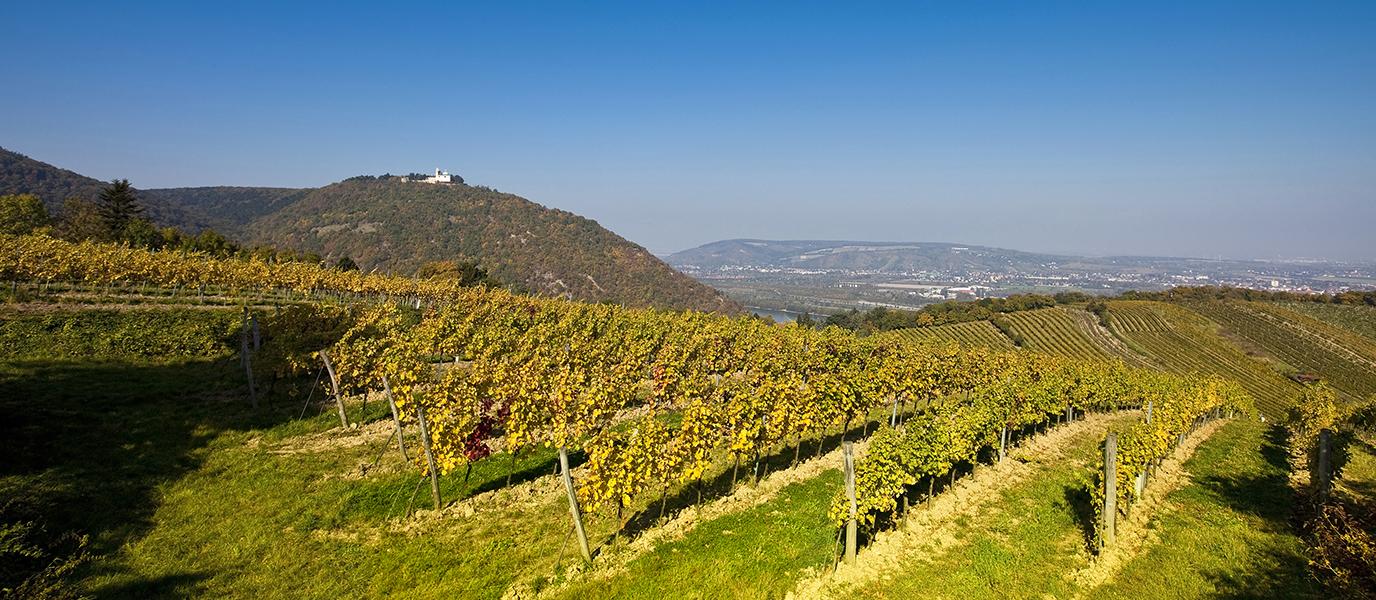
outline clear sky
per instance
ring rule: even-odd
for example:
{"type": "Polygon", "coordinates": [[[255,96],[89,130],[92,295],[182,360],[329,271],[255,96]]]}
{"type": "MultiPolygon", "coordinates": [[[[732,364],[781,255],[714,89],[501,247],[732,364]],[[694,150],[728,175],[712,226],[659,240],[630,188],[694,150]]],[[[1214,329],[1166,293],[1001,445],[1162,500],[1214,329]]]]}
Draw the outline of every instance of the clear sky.
{"type": "Polygon", "coordinates": [[[354,175],[449,169],[469,180],[584,215],[660,254],[731,237],[961,242],[1039,251],[1244,257],[1376,258],[1376,3],[1366,2],[907,3],[581,3],[305,4],[233,2],[4,2],[0,9],[0,146],[98,178],[129,177],[139,188],[214,185],[316,186],[354,175]]]}

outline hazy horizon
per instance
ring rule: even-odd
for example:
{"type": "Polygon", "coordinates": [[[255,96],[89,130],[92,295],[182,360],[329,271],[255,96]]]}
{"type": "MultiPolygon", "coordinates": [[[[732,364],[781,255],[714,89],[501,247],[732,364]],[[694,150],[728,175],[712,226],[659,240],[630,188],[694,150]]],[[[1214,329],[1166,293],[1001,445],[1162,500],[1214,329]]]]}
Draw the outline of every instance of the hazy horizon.
{"type": "Polygon", "coordinates": [[[490,7],[337,5],[332,11],[267,5],[106,6],[56,2],[0,8],[0,45],[12,59],[0,68],[11,92],[0,97],[0,146],[98,179],[128,178],[140,188],[226,185],[314,187],[355,175],[448,169],[470,181],[586,216],[661,256],[718,240],[741,238],[962,243],[1057,254],[1376,261],[1376,112],[1376,4],[1358,2],[1295,6],[1265,3],[1220,3],[1118,7],[1011,3],[1000,8],[880,6],[866,11],[809,4],[667,8],[626,5],[490,7]]]}

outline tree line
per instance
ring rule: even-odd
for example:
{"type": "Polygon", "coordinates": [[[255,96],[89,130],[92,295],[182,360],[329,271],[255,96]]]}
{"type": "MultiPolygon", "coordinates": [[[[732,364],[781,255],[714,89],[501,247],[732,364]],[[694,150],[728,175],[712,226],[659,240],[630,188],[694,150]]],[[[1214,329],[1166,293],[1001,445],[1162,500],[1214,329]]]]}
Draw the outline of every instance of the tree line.
{"type": "MultiPolygon", "coordinates": [[[[113,243],[152,250],[178,250],[203,253],[220,258],[245,258],[254,257],[275,262],[285,261],[319,263],[325,260],[315,253],[301,253],[264,246],[245,247],[209,228],[193,234],[174,227],[159,227],[144,215],[144,207],[135,190],[127,179],[117,179],[100,189],[95,200],[76,197],[67,198],[55,215],[51,214],[38,196],[31,194],[0,195],[0,233],[15,235],[42,234],[73,242],[90,241],[113,243]]],[[[334,266],[343,269],[358,269],[349,257],[341,257],[334,266]]]]}
{"type": "Polygon", "coordinates": [[[1001,298],[985,298],[973,301],[947,301],[926,306],[919,310],[913,311],[880,307],[864,311],[854,309],[827,317],[824,324],[842,327],[864,334],[899,329],[933,326],[984,320],[994,321],[997,326],[1002,314],[1051,307],[1058,305],[1090,302],[1097,297],[1079,292],[1064,292],[1053,295],[1037,294],[1016,294],[1001,298]]]}
{"type": "Polygon", "coordinates": [[[1117,298],[1127,300],[1153,300],[1162,301],[1185,300],[1230,300],[1303,302],[1352,305],[1376,306],[1376,290],[1351,290],[1332,294],[1260,290],[1227,286],[1179,286],[1163,291],[1124,291],[1117,298]]]}

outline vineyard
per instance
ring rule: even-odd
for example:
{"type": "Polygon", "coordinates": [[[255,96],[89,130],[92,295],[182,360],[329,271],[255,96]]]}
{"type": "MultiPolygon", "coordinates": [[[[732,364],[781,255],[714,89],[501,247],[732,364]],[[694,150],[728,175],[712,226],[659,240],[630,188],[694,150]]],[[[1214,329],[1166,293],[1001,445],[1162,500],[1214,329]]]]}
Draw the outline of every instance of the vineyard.
{"type": "Polygon", "coordinates": [[[1256,398],[1258,409],[1271,418],[1280,418],[1298,390],[1298,386],[1249,356],[1214,333],[1212,323],[1187,309],[1164,303],[1136,301],[1115,301],[1110,303],[1109,318],[1112,330],[1134,348],[1149,357],[1167,371],[1177,373],[1212,373],[1237,382],[1256,398]]]}
{"type": "MultiPolygon", "coordinates": [[[[195,370],[225,369],[206,381],[236,381],[233,404],[268,428],[225,434],[214,453],[209,472],[243,478],[246,488],[215,494],[213,476],[190,477],[165,493],[171,501],[146,539],[116,548],[129,572],[146,571],[149,557],[204,552],[178,543],[162,523],[221,522],[227,505],[238,518],[218,529],[214,557],[233,572],[268,569],[253,578],[206,583],[229,595],[278,594],[286,583],[267,575],[276,568],[321,582],[312,595],[448,595],[481,596],[649,596],[659,586],[692,584],[701,596],[783,596],[807,573],[883,558],[884,548],[870,542],[914,519],[910,503],[928,504],[978,479],[979,471],[1013,469],[1007,457],[1069,428],[1083,437],[1113,414],[1121,445],[1114,497],[1125,511],[1140,493],[1149,469],[1206,419],[1250,414],[1254,395],[1266,411],[1283,404],[1286,382],[1207,331],[1205,320],[1174,305],[1114,302],[1110,324],[1126,345],[1093,336],[1081,315],[1055,308],[1010,317],[1029,351],[1014,349],[1008,337],[987,321],[870,337],[705,314],[585,304],[428,281],[87,244],[11,236],[0,251],[0,277],[32,287],[149,296],[180,289],[244,301],[239,330],[226,332],[225,310],[218,309],[203,337],[219,338],[193,357],[220,355],[195,370]],[[312,548],[351,559],[374,575],[368,581],[327,578],[323,564],[301,565],[291,548],[312,548]],[[1126,365],[1137,348],[1172,373],[1126,365]],[[418,493],[432,509],[412,512],[418,493]]],[[[129,575],[118,569],[94,578],[91,587],[111,595],[137,594],[129,575]]],[[[143,312],[106,315],[121,337],[137,336],[143,312]]],[[[1077,510],[1092,512],[1108,499],[1088,482],[1077,510]]],[[[161,346],[123,342],[102,347],[110,355],[161,346]]],[[[146,435],[163,427],[120,426],[120,435],[146,435]]],[[[158,404],[149,419],[177,414],[175,405],[158,404]]],[[[25,387],[15,398],[52,393],[25,387]]],[[[200,322],[182,315],[187,332],[200,322]]]]}
{"type": "Polygon", "coordinates": [[[1246,340],[1296,371],[1320,375],[1349,399],[1360,399],[1376,393],[1376,345],[1346,331],[1279,307],[1260,303],[1215,302],[1189,305],[1192,309],[1214,320],[1230,332],[1246,340]]]}
{"type": "Polygon", "coordinates": [[[1376,307],[1303,302],[1301,303],[1284,303],[1283,307],[1359,335],[1376,344],[1376,307]]]}
{"type": "Polygon", "coordinates": [[[1115,357],[1112,352],[1098,344],[1076,321],[1067,310],[1060,308],[1048,308],[1032,311],[1024,311],[1009,313],[1006,317],[1011,323],[1014,331],[1023,337],[1022,347],[1038,352],[1070,358],[1089,360],[1107,360],[1115,357]]]}
{"type": "Polygon", "coordinates": [[[934,341],[953,341],[969,347],[981,347],[1000,350],[1012,350],[1014,346],[1011,340],[988,321],[973,321],[939,326],[901,329],[882,334],[906,341],[916,343],[934,341]]]}

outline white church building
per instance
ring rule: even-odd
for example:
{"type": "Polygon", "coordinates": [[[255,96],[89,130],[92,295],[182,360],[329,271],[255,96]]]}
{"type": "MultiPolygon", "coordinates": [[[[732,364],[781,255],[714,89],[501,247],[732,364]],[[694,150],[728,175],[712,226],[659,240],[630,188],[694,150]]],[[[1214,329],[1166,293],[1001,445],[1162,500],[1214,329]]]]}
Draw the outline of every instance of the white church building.
{"type": "Polygon", "coordinates": [[[454,183],[452,174],[449,173],[438,168],[436,168],[434,174],[421,180],[422,182],[429,183],[446,183],[444,184],[454,183]]]}

